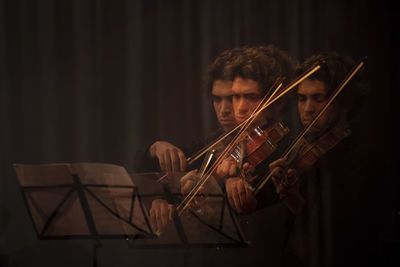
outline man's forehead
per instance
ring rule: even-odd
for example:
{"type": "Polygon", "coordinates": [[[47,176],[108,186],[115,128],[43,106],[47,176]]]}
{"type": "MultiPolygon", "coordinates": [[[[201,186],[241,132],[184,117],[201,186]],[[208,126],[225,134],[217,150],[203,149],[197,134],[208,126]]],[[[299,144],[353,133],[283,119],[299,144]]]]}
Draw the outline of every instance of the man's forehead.
{"type": "Polygon", "coordinates": [[[232,87],[232,82],[230,81],[225,81],[218,80],[214,81],[211,94],[215,96],[229,96],[233,94],[232,87]]]}
{"type": "Polygon", "coordinates": [[[235,78],[232,85],[232,89],[235,94],[248,94],[255,93],[260,94],[261,92],[259,83],[253,80],[249,79],[245,79],[238,77],[236,78],[235,78]]]}
{"type": "Polygon", "coordinates": [[[305,80],[298,86],[297,93],[299,95],[323,95],[327,94],[327,92],[326,87],[324,82],[317,80],[305,80]]]}

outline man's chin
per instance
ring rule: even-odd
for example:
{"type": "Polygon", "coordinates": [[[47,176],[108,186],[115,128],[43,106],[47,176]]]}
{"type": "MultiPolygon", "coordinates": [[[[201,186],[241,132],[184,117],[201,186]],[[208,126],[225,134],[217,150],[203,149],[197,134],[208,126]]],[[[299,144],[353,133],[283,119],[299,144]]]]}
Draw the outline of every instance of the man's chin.
{"type": "Polygon", "coordinates": [[[222,125],[221,123],[221,127],[226,131],[233,129],[236,125],[237,124],[230,124],[222,125]]]}
{"type": "Polygon", "coordinates": [[[233,128],[236,124],[236,121],[234,120],[220,120],[219,122],[223,129],[224,128],[226,130],[233,128]]]}
{"type": "Polygon", "coordinates": [[[240,124],[247,120],[247,118],[236,118],[237,125],[238,124],[240,124]]]}
{"type": "Polygon", "coordinates": [[[302,120],[302,123],[304,127],[306,127],[313,121],[310,119],[306,120],[302,120]]]}

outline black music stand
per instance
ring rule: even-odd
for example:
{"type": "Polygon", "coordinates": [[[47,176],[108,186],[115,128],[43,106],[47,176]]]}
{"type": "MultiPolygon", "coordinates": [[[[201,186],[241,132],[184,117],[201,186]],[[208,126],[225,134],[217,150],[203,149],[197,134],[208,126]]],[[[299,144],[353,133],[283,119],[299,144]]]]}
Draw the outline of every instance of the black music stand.
{"type": "MultiPolygon", "coordinates": [[[[249,244],[245,239],[235,215],[234,211],[229,206],[225,193],[214,179],[210,178],[207,189],[207,199],[208,203],[206,207],[210,212],[199,210],[186,209],[180,217],[176,213],[173,221],[167,228],[157,239],[140,239],[131,240],[130,245],[131,248],[204,248],[237,247],[245,247],[249,244]]],[[[138,187],[138,193],[146,210],[150,210],[154,200],[159,199],[164,199],[177,207],[185,197],[180,191],[180,179],[184,173],[178,175],[173,179],[164,178],[161,183],[157,180],[164,175],[157,173],[137,173],[131,175],[133,181],[138,187]]]]}
{"type": "Polygon", "coordinates": [[[59,163],[55,164],[41,164],[35,165],[13,164],[22,190],[23,196],[38,237],[42,240],[57,239],[90,239],[95,240],[94,253],[94,265],[96,265],[96,258],[97,249],[100,245],[100,239],[132,239],[155,238],[143,206],[137,192],[137,188],[124,168],[116,165],[97,163],[59,163]]]}

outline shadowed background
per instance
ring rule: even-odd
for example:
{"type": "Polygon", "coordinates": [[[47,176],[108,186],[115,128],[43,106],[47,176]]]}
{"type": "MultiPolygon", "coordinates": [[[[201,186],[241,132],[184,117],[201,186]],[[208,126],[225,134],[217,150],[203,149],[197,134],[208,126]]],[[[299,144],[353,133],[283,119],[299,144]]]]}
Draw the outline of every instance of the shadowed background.
{"type": "MultiPolygon", "coordinates": [[[[136,150],[156,140],[167,140],[179,146],[184,146],[206,135],[217,127],[210,99],[206,98],[201,88],[202,75],[206,67],[223,50],[237,46],[275,44],[299,62],[315,53],[333,50],[357,59],[368,55],[366,71],[371,89],[366,118],[367,144],[376,148],[377,163],[382,164],[382,182],[388,184],[382,207],[386,212],[383,219],[382,243],[375,245],[384,254],[395,246],[399,216],[397,166],[394,152],[398,147],[393,128],[397,98],[398,60],[398,37],[395,27],[394,5],[388,1],[289,1],[204,0],[195,1],[133,0],[103,1],[0,0],[0,155],[1,159],[0,186],[0,266],[23,266],[29,262],[31,266],[49,266],[60,260],[66,265],[90,266],[91,262],[92,243],[76,241],[37,241],[12,168],[12,163],[40,163],[90,161],[116,163],[131,171],[136,150]]],[[[125,267],[139,256],[118,242],[120,249],[111,241],[110,247],[101,249],[100,263],[105,266],[114,261],[125,267]]],[[[145,260],[153,256],[142,251],[138,266],[153,265],[145,260]]],[[[187,259],[178,252],[174,266],[187,265],[187,259]]],[[[157,252],[169,259],[175,251],[157,252]]]]}

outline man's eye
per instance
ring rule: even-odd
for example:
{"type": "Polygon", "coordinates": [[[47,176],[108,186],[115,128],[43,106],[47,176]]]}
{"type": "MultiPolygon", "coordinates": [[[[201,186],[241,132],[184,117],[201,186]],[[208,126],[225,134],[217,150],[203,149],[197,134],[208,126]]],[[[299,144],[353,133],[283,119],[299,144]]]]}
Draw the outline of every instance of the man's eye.
{"type": "Polygon", "coordinates": [[[314,98],[315,101],[318,102],[324,102],[326,100],[326,96],[321,94],[322,95],[316,95],[314,98]]]}
{"type": "Polygon", "coordinates": [[[232,102],[233,96],[226,96],[225,98],[227,101],[232,102]]]}
{"type": "Polygon", "coordinates": [[[260,95],[256,94],[249,94],[245,96],[246,98],[247,99],[253,101],[259,100],[261,98],[260,95]]]}
{"type": "Polygon", "coordinates": [[[298,95],[298,102],[303,102],[307,99],[306,98],[305,96],[298,95]]]}
{"type": "Polygon", "coordinates": [[[214,102],[218,102],[216,103],[221,102],[221,98],[217,96],[212,96],[213,103],[214,102]]]}

